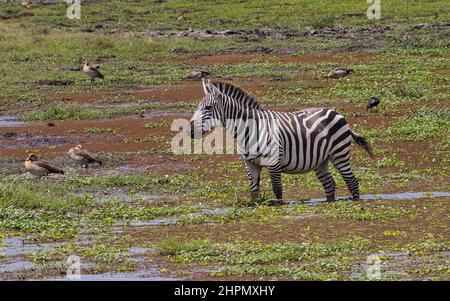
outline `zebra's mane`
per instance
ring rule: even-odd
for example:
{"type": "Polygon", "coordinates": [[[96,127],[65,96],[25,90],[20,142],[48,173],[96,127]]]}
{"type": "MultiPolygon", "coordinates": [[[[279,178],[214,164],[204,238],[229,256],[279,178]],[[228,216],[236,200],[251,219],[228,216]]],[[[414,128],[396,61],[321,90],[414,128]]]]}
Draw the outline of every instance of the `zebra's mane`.
{"type": "Polygon", "coordinates": [[[220,91],[227,96],[231,97],[234,100],[240,101],[244,105],[252,108],[261,110],[262,108],[261,104],[253,97],[249,95],[243,90],[240,88],[229,83],[221,82],[214,82],[216,83],[211,83],[220,91]]]}

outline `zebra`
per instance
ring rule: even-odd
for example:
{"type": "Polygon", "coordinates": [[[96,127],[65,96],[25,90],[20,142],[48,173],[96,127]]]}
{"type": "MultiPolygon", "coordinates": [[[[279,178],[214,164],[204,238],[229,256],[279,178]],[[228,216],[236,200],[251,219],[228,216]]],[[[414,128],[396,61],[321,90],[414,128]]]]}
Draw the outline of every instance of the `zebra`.
{"type": "Polygon", "coordinates": [[[251,197],[255,199],[259,198],[260,190],[260,176],[262,167],[267,168],[271,178],[273,192],[277,200],[282,200],[282,190],[281,173],[296,174],[314,171],[325,191],[327,201],[334,201],[336,184],[329,170],[329,161],[333,164],[345,181],[353,199],[359,199],[360,194],[357,180],[350,166],[350,147],[352,138],[361,147],[373,158],[374,154],[366,139],[351,130],[345,118],[334,110],[323,108],[312,108],[291,112],[280,112],[263,109],[258,101],[239,88],[229,83],[207,81],[203,80],[202,84],[205,95],[190,121],[191,137],[197,139],[203,134],[211,131],[215,128],[221,126],[225,128],[229,134],[235,138],[247,171],[250,187],[251,197]],[[261,140],[268,145],[273,141],[278,141],[275,151],[275,156],[270,156],[271,160],[266,160],[268,156],[267,147],[265,151],[261,140]],[[245,126],[239,125],[238,120],[246,124],[245,126]],[[253,152],[249,151],[253,146],[253,152]]]}

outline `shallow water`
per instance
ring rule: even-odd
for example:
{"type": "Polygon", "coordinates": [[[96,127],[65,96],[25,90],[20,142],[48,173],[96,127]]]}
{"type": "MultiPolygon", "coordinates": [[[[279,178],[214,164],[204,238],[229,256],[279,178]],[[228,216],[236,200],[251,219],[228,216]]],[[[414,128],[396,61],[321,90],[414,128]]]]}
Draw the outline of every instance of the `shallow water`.
{"type": "Polygon", "coordinates": [[[64,242],[60,243],[44,243],[40,244],[30,243],[25,243],[23,239],[16,237],[9,237],[11,238],[6,238],[0,243],[3,247],[1,249],[0,255],[6,255],[11,257],[20,255],[25,254],[30,254],[40,249],[54,249],[65,244],[64,242]]]}
{"type": "MultiPolygon", "coordinates": [[[[150,268],[133,272],[122,272],[118,273],[110,272],[99,274],[82,274],[79,279],[75,279],[73,280],[90,281],[163,281],[176,280],[178,279],[168,276],[160,276],[159,269],[155,267],[150,268]]],[[[71,281],[65,275],[64,277],[47,279],[48,280],[64,280],[71,281]]]]}
{"type": "MultiPolygon", "coordinates": [[[[438,192],[408,192],[388,194],[368,194],[360,196],[360,200],[398,200],[419,199],[423,198],[444,197],[450,197],[450,192],[438,192]]],[[[293,205],[302,204],[315,204],[319,203],[326,202],[326,198],[314,198],[314,199],[295,201],[290,201],[287,203],[293,205]]],[[[350,199],[343,197],[337,197],[337,201],[344,201],[350,199]]]]}
{"type": "Polygon", "coordinates": [[[26,124],[15,116],[11,115],[0,115],[0,127],[11,127],[20,126],[26,124]]]}
{"type": "MultiPolygon", "coordinates": [[[[27,242],[21,238],[17,237],[11,237],[3,239],[0,243],[0,256],[6,256],[6,262],[0,262],[0,273],[5,272],[15,272],[27,270],[34,269],[38,267],[37,265],[29,261],[20,258],[24,255],[28,255],[40,250],[54,250],[59,247],[67,244],[70,242],[61,242],[41,243],[37,243],[27,242]]],[[[90,244],[90,242],[86,240],[81,240],[75,243],[79,244],[90,244]]]]}
{"type": "Polygon", "coordinates": [[[205,209],[207,208],[203,209],[202,208],[201,212],[206,215],[219,215],[231,213],[236,209],[230,208],[223,208],[205,209]]]}
{"type": "MultiPolygon", "coordinates": [[[[196,213],[191,213],[179,216],[172,216],[164,217],[148,220],[117,221],[115,225],[117,230],[120,230],[120,226],[132,226],[136,227],[145,226],[153,226],[172,225],[177,223],[181,219],[185,217],[189,217],[189,215],[201,213],[205,215],[223,215],[231,213],[236,209],[228,207],[230,208],[200,208],[200,211],[196,213]]],[[[383,194],[372,194],[362,195],[360,201],[369,200],[399,200],[414,199],[438,197],[450,197],[450,192],[403,192],[405,193],[383,194]]],[[[326,198],[316,198],[314,199],[295,201],[288,201],[287,204],[295,206],[298,205],[312,205],[326,202],[326,198]]],[[[283,209],[288,212],[293,211],[295,207],[287,207],[283,209]]],[[[339,201],[349,201],[350,199],[342,197],[337,199],[339,201]]],[[[297,217],[285,217],[288,218],[299,218],[297,217]]],[[[306,215],[301,218],[307,218],[306,215]]]]}
{"type": "Polygon", "coordinates": [[[150,220],[141,220],[121,221],[117,221],[115,225],[116,227],[119,226],[134,226],[132,227],[151,226],[168,225],[175,224],[181,218],[179,217],[165,217],[161,218],[158,218],[150,220]]]}
{"type": "Polygon", "coordinates": [[[29,261],[21,260],[15,260],[15,261],[4,263],[0,263],[0,273],[7,272],[15,272],[28,270],[35,269],[37,266],[33,263],[29,261]]]}
{"type": "Polygon", "coordinates": [[[86,189],[81,191],[76,192],[76,195],[81,196],[86,195],[90,195],[94,197],[94,201],[101,202],[115,201],[126,202],[154,201],[160,200],[171,199],[176,199],[180,197],[176,195],[164,195],[141,193],[131,193],[125,189],[118,187],[106,187],[100,191],[91,191],[86,189]]]}

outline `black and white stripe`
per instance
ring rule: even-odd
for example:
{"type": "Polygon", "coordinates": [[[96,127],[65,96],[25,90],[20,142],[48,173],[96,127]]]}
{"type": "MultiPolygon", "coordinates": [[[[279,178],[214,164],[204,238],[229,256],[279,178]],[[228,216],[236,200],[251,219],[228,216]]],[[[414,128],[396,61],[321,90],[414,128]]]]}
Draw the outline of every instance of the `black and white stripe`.
{"type": "Polygon", "coordinates": [[[327,199],[331,201],[335,199],[335,182],[328,169],[329,161],[333,164],[343,177],[354,199],[359,199],[358,183],[351,169],[349,152],[352,138],[372,156],[372,151],[364,138],[351,131],[347,122],[342,115],[332,110],[323,108],[313,108],[295,112],[279,112],[266,110],[253,98],[240,89],[230,84],[203,82],[205,97],[200,104],[191,121],[194,131],[198,130],[194,123],[198,122],[201,126],[201,132],[207,132],[218,126],[224,126],[230,134],[236,137],[238,148],[245,163],[250,183],[251,196],[255,198],[259,197],[261,167],[267,167],[271,177],[273,190],[277,199],[282,199],[282,192],[281,173],[303,173],[314,171],[324,187],[327,199]],[[266,146],[277,140],[276,156],[267,161],[269,155],[266,146]],[[245,122],[245,126],[238,124],[245,122]]]}

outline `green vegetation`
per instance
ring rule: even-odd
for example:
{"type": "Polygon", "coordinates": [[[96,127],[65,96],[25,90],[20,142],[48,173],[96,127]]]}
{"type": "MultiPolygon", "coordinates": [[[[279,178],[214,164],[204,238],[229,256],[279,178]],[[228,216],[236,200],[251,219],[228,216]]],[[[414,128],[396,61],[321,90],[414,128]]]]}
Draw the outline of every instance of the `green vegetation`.
{"type": "MultiPolygon", "coordinates": [[[[186,279],[224,279],[368,280],[365,269],[369,255],[377,255],[382,261],[382,280],[449,280],[448,197],[436,197],[432,191],[449,191],[449,102],[448,51],[450,10],[446,1],[410,2],[392,0],[382,4],[382,19],[370,21],[365,14],[369,4],[361,0],[323,1],[319,4],[313,0],[198,1],[172,0],[163,2],[122,0],[83,2],[81,20],[71,20],[66,17],[67,4],[61,3],[45,5],[34,3],[29,10],[18,3],[5,3],[0,6],[0,75],[0,109],[3,115],[13,115],[27,122],[23,127],[5,128],[0,131],[0,250],[8,250],[8,239],[24,239],[24,248],[37,248],[33,253],[0,254],[0,271],[5,262],[30,261],[37,265],[36,269],[0,274],[0,279],[38,279],[60,277],[67,267],[66,261],[69,255],[81,256],[84,275],[111,272],[153,271],[152,277],[182,277],[186,279]],[[375,150],[376,159],[372,160],[358,147],[352,146],[352,164],[363,194],[385,194],[409,191],[428,191],[423,199],[340,201],[333,203],[306,204],[301,201],[323,196],[323,188],[314,173],[282,176],[284,195],[288,202],[280,203],[273,199],[269,173],[264,169],[261,181],[262,197],[257,201],[249,199],[248,184],[243,163],[235,157],[198,155],[175,156],[169,149],[171,137],[170,124],[178,115],[188,118],[199,102],[200,83],[182,80],[185,75],[196,69],[211,72],[213,79],[228,81],[242,87],[268,108],[285,111],[313,107],[332,107],[345,116],[351,128],[367,138],[375,150]],[[23,154],[31,151],[64,167],[66,174],[36,180],[23,173],[23,154]],[[73,166],[66,153],[68,146],[78,142],[92,150],[97,142],[103,152],[97,154],[104,164],[83,169],[73,166]],[[93,83],[80,69],[83,59],[100,64],[106,80],[93,83]],[[327,72],[339,67],[353,68],[354,73],[343,79],[325,78],[327,72]],[[382,103],[370,113],[365,113],[367,98],[379,95],[382,103]],[[52,145],[54,135],[66,140],[67,145],[52,145]],[[53,85],[51,81],[57,81],[66,80],[69,85],[53,85]],[[102,119],[115,118],[105,126],[102,119]]],[[[331,167],[340,197],[349,195],[342,177],[331,167]]]]}
{"type": "Polygon", "coordinates": [[[349,263],[349,259],[363,255],[368,249],[370,242],[360,237],[344,238],[340,240],[323,243],[275,243],[267,244],[257,241],[236,241],[232,243],[219,243],[208,240],[195,240],[185,243],[175,236],[159,244],[158,251],[161,255],[169,255],[173,262],[182,263],[196,262],[211,263],[219,263],[224,264],[219,273],[212,273],[217,276],[225,275],[285,276],[290,276],[297,280],[313,279],[320,280],[341,279],[353,269],[349,263]]]}
{"type": "Polygon", "coordinates": [[[85,128],[83,132],[89,134],[110,134],[114,135],[116,134],[116,130],[111,128],[85,128]]]}
{"type": "Polygon", "coordinates": [[[424,141],[434,139],[444,140],[448,141],[449,137],[450,119],[450,112],[446,109],[437,110],[437,109],[432,110],[423,108],[414,112],[412,118],[404,118],[388,129],[388,133],[392,133],[398,136],[401,141],[424,141]]]}
{"type": "Polygon", "coordinates": [[[338,219],[342,219],[349,220],[347,219],[364,220],[391,219],[406,218],[415,216],[416,208],[403,208],[405,207],[398,208],[390,206],[380,205],[382,206],[362,206],[350,203],[342,202],[332,204],[323,210],[324,214],[331,218],[338,219]]]}

